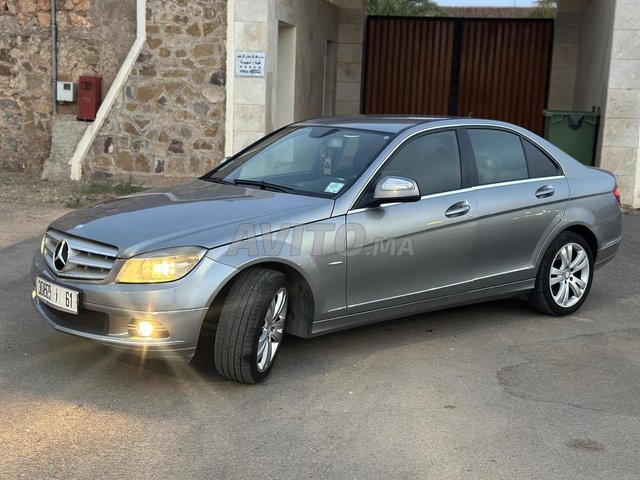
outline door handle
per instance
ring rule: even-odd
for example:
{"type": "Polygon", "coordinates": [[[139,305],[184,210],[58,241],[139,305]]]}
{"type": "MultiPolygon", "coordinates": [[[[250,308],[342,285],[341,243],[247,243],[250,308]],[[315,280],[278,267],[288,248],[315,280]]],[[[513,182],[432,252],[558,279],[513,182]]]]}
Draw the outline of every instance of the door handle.
{"type": "Polygon", "coordinates": [[[445,213],[445,217],[452,218],[462,216],[468,213],[471,208],[470,204],[466,201],[462,201],[457,203],[456,203],[448,208],[445,213]]]}
{"type": "Polygon", "coordinates": [[[553,196],[555,192],[555,188],[551,185],[546,185],[541,187],[537,190],[535,194],[537,198],[544,198],[548,197],[553,196]]]}

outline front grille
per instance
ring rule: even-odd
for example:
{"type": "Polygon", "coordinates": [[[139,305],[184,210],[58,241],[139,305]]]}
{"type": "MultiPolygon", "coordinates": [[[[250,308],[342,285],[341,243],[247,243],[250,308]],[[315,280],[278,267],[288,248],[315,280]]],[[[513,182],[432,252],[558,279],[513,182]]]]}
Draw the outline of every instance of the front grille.
{"type": "Polygon", "coordinates": [[[104,280],[108,275],[112,268],[118,252],[118,248],[62,233],[55,230],[49,230],[45,236],[45,247],[44,258],[50,269],[59,277],[82,280],[104,280]],[[67,266],[60,270],[55,267],[54,256],[57,245],[64,240],[69,245],[67,266]]]}
{"type": "Polygon", "coordinates": [[[47,309],[49,318],[52,318],[57,325],[77,331],[87,333],[99,335],[109,335],[109,316],[103,313],[89,310],[82,310],[78,315],[56,310],[42,304],[42,308],[47,309]]]}

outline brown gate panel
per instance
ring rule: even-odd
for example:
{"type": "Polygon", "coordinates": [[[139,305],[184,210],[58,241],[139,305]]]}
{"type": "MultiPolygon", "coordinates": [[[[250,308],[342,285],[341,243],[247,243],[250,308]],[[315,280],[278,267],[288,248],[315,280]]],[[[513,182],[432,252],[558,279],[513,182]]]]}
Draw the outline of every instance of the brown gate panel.
{"type": "Polygon", "coordinates": [[[369,17],[367,24],[363,112],[371,114],[411,114],[472,116],[506,121],[520,125],[539,134],[543,132],[543,110],[545,106],[551,62],[551,50],[553,39],[553,20],[513,20],[369,17]]]}
{"type": "Polygon", "coordinates": [[[364,112],[372,114],[423,114],[427,112],[437,115],[447,115],[449,107],[455,21],[423,18],[398,18],[368,17],[367,34],[366,75],[364,101],[364,112]]]}
{"type": "Polygon", "coordinates": [[[479,117],[507,121],[527,128],[541,135],[544,129],[543,111],[545,107],[554,23],[546,21],[514,21],[482,20],[464,22],[461,47],[457,110],[458,115],[479,117]]]}

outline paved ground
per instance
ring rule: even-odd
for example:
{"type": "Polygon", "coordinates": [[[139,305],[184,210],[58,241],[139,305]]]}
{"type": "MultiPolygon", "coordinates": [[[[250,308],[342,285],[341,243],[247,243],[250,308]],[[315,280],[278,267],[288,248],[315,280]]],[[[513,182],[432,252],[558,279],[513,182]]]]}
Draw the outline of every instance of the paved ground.
{"type": "Polygon", "coordinates": [[[0,172],[0,236],[0,249],[41,232],[44,227],[56,218],[69,211],[64,205],[74,198],[75,192],[79,187],[68,182],[51,182],[41,180],[39,175],[30,175],[26,173],[10,172],[0,172]]]}
{"type": "Polygon", "coordinates": [[[280,478],[591,479],[638,479],[640,464],[640,216],[626,216],[623,248],[615,261],[599,271],[589,300],[576,317],[551,318],[532,313],[520,301],[510,300],[408,318],[310,340],[289,338],[267,383],[249,388],[220,379],[207,364],[210,350],[201,356],[197,365],[153,363],[143,368],[134,360],[101,349],[86,341],[56,333],[34,314],[30,305],[29,259],[39,240],[35,237],[0,251],[0,478],[280,478]]]}

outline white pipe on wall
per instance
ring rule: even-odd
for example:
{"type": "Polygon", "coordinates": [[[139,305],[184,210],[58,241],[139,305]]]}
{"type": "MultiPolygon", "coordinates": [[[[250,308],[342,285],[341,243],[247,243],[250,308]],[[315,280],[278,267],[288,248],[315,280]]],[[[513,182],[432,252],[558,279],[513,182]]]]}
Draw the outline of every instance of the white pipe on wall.
{"type": "Polygon", "coordinates": [[[52,110],[54,115],[58,113],[57,98],[57,29],[56,0],[51,0],[50,9],[51,7],[51,52],[52,74],[51,72],[52,80],[52,110]]]}
{"type": "Polygon", "coordinates": [[[146,0],[136,0],[136,38],[128,54],[118,72],[97,113],[95,121],[88,126],[76,148],[74,153],[69,162],[71,168],[70,179],[77,181],[81,180],[82,170],[82,163],[103,124],[116,101],[118,96],[122,92],[137,59],[144,46],[146,39],[146,0]]]}
{"type": "Polygon", "coordinates": [[[225,156],[232,156],[234,152],[234,82],[235,76],[234,72],[235,68],[235,0],[227,0],[227,42],[226,81],[225,85],[226,91],[225,139],[225,156]]]}

